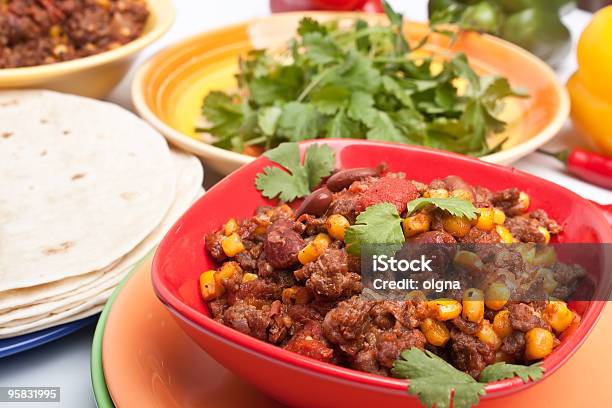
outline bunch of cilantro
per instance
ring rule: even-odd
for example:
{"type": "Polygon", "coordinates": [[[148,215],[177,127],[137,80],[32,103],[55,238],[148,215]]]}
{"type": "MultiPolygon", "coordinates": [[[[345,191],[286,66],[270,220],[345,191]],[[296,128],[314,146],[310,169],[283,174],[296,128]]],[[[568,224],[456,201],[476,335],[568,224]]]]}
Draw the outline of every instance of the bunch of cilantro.
{"type": "MultiPolygon", "coordinates": [[[[348,28],[337,21],[321,23],[306,17],[300,22],[296,37],[290,41],[287,48],[279,54],[264,50],[251,51],[239,64],[238,91],[234,93],[213,91],[204,98],[202,112],[210,126],[195,130],[213,134],[216,146],[239,152],[250,146],[267,150],[287,141],[292,142],[317,138],[352,138],[387,141],[428,146],[476,156],[487,154],[499,149],[501,144],[489,146],[487,136],[504,130],[506,124],[497,117],[505,97],[523,95],[511,87],[504,77],[480,77],[472,70],[465,55],[459,53],[442,62],[442,69],[433,70],[431,57],[411,58],[411,48],[402,31],[403,17],[384,2],[389,25],[375,26],[358,19],[348,28]],[[468,86],[460,93],[457,86],[459,77],[468,86]]],[[[426,39],[416,46],[426,44],[426,39]]]]}

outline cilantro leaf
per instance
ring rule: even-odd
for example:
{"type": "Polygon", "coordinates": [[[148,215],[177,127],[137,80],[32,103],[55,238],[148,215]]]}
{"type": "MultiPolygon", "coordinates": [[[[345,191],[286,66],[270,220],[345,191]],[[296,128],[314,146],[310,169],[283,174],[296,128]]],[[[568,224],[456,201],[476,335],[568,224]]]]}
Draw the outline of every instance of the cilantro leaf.
{"type": "Polygon", "coordinates": [[[335,152],[326,144],[313,144],[306,150],[304,166],[306,173],[308,174],[309,186],[311,190],[315,188],[320,183],[321,179],[330,175],[335,165],[335,152]]]}
{"type": "Polygon", "coordinates": [[[262,108],[258,113],[257,118],[257,122],[259,127],[264,134],[264,135],[271,136],[275,134],[278,121],[282,112],[282,108],[275,106],[262,108]]]}
{"type": "Polygon", "coordinates": [[[355,121],[351,120],[344,111],[340,111],[329,121],[327,126],[328,138],[356,138],[360,136],[360,128],[359,124],[355,121]]]}
{"type": "Polygon", "coordinates": [[[233,103],[232,97],[228,94],[218,91],[214,91],[207,95],[203,107],[203,113],[208,121],[212,125],[208,128],[203,129],[214,133],[223,138],[236,132],[241,127],[242,113],[239,105],[233,103]]]}
{"type": "Polygon", "coordinates": [[[255,183],[258,190],[262,191],[262,195],[268,198],[274,198],[278,196],[282,201],[289,202],[297,198],[308,195],[310,192],[306,178],[301,173],[293,174],[287,173],[276,167],[265,167],[263,172],[257,175],[255,183]]]}
{"type": "Polygon", "coordinates": [[[327,30],[322,24],[310,17],[306,17],[301,19],[299,26],[297,31],[299,35],[304,36],[309,33],[319,33],[323,35],[327,34],[327,30]]]}
{"type": "Polygon", "coordinates": [[[332,85],[328,85],[318,89],[312,93],[311,98],[312,103],[317,107],[318,111],[324,114],[332,115],[336,113],[339,109],[343,108],[347,105],[347,101],[351,94],[350,91],[345,88],[332,85]]]}
{"type": "Polygon", "coordinates": [[[350,99],[347,112],[348,117],[356,121],[360,121],[367,125],[371,126],[377,114],[376,108],[373,108],[374,104],[374,99],[369,93],[359,92],[353,92],[350,99]]]}
{"type": "Polygon", "coordinates": [[[459,370],[428,350],[423,351],[417,348],[412,348],[402,352],[400,356],[394,363],[391,374],[399,378],[410,379],[408,393],[419,397],[420,401],[427,407],[448,408],[452,405],[455,408],[469,408],[478,403],[480,396],[485,394],[485,385],[477,382],[469,375],[459,370]]]}
{"type": "Polygon", "coordinates": [[[504,362],[500,362],[488,366],[482,371],[479,380],[484,383],[494,382],[499,380],[513,378],[517,376],[525,383],[529,382],[530,380],[537,381],[543,378],[543,369],[540,362],[529,366],[510,364],[504,362]]]}
{"type": "Polygon", "coordinates": [[[335,154],[331,148],[325,144],[320,145],[316,144],[309,146],[305,153],[304,166],[301,165],[298,143],[281,143],[279,146],[264,153],[267,158],[285,168],[289,173],[277,167],[268,166],[263,169],[263,173],[258,173],[255,182],[256,187],[266,198],[274,198],[278,196],[282,201],[289,202],[299,197],[303,197],[309,194],[313,188],[319,184],[322,178],[331,174],[335,163],[335,154]]]}
{"type": "Polygon", "coordinates": [[[380,203],[369,207],[357,216],[355,224],[347,228],[345,235],[345,242],[349,253],[357,255],[361,254],[361,245],[368,244],[381,244],[390,245],[397,244],[402,245],[405,240],[401,225],[401,219],[395,206],[389,203],[380,203]]]}
{"type": "Polygon", "coordinates": [[[426,198],[422,197],[411,201],[407,204],[407,210],[409,214],[411,214],[429,205],[433,205],[443,210],[448,212],[452,215],[461,217],[465,217],[471,220],[476,219],[478,211],[474,205],[469,201],[455,197],[443,198],[426,198]]]}
{"type": "Polygon", "coordinates": [[[322,128],[322,124],[320,115],[316,108],[311,104],[296,102],[291,102],[284,105],[278,124],[278,132],[283,136],[292,141],[298,141],[317,138],[322,128]]]}
{"type": "Polygon", "coordinates": [[[303,40],[303,45],[305,49],[305,57],[309,59],[316,64],[323,65],[343,59],[343,52],[333,40],[329,37],[324,35],[319,32],[312,32],[304,35],[303,40]]]}
{"type": "Polygon", "coordinates": [[[366,135],[367,139],[372,140],[403,142],[405,141],[400,131],[396,127],[389,114],[383,111],[378,111],[371,124],[371,128],[366,135]]]}

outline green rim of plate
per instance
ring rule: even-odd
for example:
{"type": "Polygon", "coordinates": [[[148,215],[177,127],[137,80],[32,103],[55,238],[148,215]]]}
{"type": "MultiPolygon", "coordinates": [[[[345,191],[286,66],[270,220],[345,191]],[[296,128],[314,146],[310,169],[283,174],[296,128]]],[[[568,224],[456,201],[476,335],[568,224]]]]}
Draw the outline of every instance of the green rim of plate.
{"type": "Polygon", "coordinates": [[[103,337],[108,316],[116,299],[123,287],[141,265],[143,263],[148,260],[150,256],[154,251],[153,250],[140,261],[133,266],[127,275],[120,283],[109,298],[99,318],[95,331],[92,346],[90,368],[92,385],[96,404],[98,408],[116,408],[109,393],[104,374],[102,358],[103,337]]]}

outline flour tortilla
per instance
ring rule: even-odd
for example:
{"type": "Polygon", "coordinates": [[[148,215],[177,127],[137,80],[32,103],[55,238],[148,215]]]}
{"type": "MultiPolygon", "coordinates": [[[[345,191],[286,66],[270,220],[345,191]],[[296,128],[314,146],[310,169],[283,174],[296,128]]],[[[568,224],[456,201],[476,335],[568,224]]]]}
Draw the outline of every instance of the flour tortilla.
{"type": "Polygon", "coordinates": [[[202,167],[195,157],[184,154],[176,154],[174,158],[176,162],[178,171],[178,196],[159,226],[131,252],[120,260],[117,265],[94,281],[66,294],[50,297],[41,302],[0,312],[0,328],[14,326],[22,323],[25,319],[46,317],[49,313],[57,313],[68,305],[71,307],[108,289],[114,288],[129,271],[156,246],[168,230],[202,192],[202,167]]]}
{"type": "MultiPolygon", "coordinates": [[[[56,313],[79,304],[83,301],[102,292],[115,287],[133,267],[137,263],[143,258],[156,246],[167,231],[182,214],[203,192],[201,187],[203,179],[202,167],[198,159],[193,156],[181,153],[173,153],[172,157],[176,168],[177,178],[177,197],[162,221],[150,235],[145,238],[136,248],[124,257],[112,268],[97,279],[69,292],[45,298],[40,302],[34,304],[8,310],[0,311],[0,329],[30,322],[24,319],[42,319],[51,313],[56,313]]],[[[44,288],[38,295],[44,296],[44,288]]]]}
{"type": "Polygon", "coordinates": [[[12,327],[0,328],[0,339],[12,337],[40,330],[78,319],[83,318],[96,313],[101,309],[106,301],[112,293],[114,289],[110,289],[68,310],[62,311],[56,314],[50,314],[40,319],[33,320],[27,319],[17,325],[12,327]]]}
{"type": "MultiPolygon", "coordinates": [[[[115,268],[119,260],[113,264],[102,270],[28,288],[23,288],[0,292],[0,315],[12,309],[19,308],[65,297],[72,293],[87,289],[92,285],[96,285],[112,277],[107,273],[112,269],[117,276],[121,267],[115,268]]],[[[197,158],[188,154],[172,151],[172,160],[176,170],[177,195],[173,208],[182,208],[185,201],[192,199],[201,188],[203,177],[202,167],[197,158]]],[[[142,243],[129,254],[127,262],[131,260],[137,261],[149,252],[152,247],[158,242],[169,227],[158,227],[142,243]]],[[[179,214],[176,209],[170,208],[165,218],[176,218],[187,208],[184,207],[179,214]]],[[[125,265],[126,261],[121,264],[125,265]]]]}
{"type": "Polygon", "coordinates": [[[163,137],[133,114],[115,105],[86,98],[47,91],[10,91],[0,93],[0,185],[7,194],[0,194],[0,291],[34,286],[102,269],[128,253],[158,225],[175,197],[175,179],[169,149],[163,137]]]}

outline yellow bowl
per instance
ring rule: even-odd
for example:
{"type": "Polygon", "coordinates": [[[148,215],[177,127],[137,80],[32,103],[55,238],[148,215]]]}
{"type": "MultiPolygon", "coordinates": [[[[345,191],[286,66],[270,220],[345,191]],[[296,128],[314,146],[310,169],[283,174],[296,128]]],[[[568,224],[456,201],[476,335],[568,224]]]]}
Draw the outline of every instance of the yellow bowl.
{"type": "Polygon", "coordinates": [[[91,56],[59,63],[29,67],[0,69],[0,89],[25,88],[43,88],[95,98],[103,98],[121,81],[127,72],[133,59],[138,52],[155,41],[168,31],[174,20],[174,9],[170,0],[146,0],[151,13],[141,36],[133,41],[115,49],[91,56]]]}
{"type": "MultiPolygon", "coordinates": [[[[203,158],[206,165],[219,172],[226,174],[251,161],[252,157],[215,147],[207,142],[193,130],[200,117],[202,100],[209,91],[237,88],[235,79],[238,57],[255,48],[279,47],[294,35],[299,20],[306,15],[321,19],[355,16],[355,14],[321,13],[285,13],[270,16],[196,35],[181,41],[157,54],[139,68],[132,84],[132,100],[139,114],[166,136],[170,142],[203,158]]],[[[506,165],[530,153],[552,138],[562,127],[569,113],[569,100],[566,90],[557,80],[553,71],[543,62],[523,49],[495,37],[473,33],[462,33],[453,44],[446,36],[434,35],[426,48],[427,52],[442,55],[461,51],[467,55],[472,66],[481,74],[497,74],[507,77],[513,85],[526,88],[531,98],[525,99],[510,98],[501,116],[508,124],[506,132],[492,138],[491,143],[508,138],[501,152],[482,157],[487,161],[506,165]]],[[[406,23],[406,33],[410,41],[417,41],[429,31],[426,23],[406,23]]],[[[367,15],[368,19],[379,19],[379,16],[367,15]]]]}

